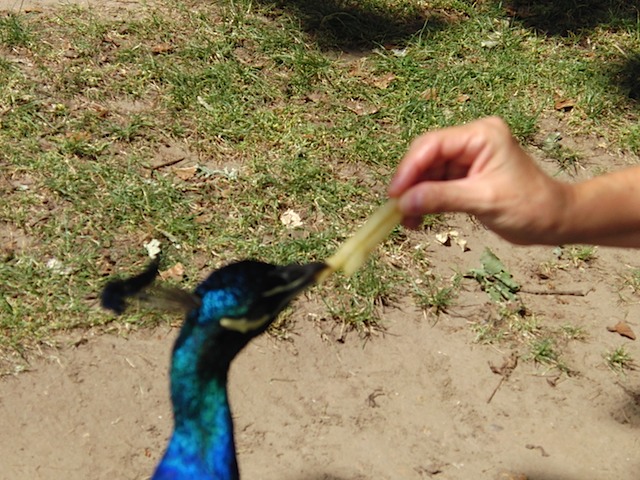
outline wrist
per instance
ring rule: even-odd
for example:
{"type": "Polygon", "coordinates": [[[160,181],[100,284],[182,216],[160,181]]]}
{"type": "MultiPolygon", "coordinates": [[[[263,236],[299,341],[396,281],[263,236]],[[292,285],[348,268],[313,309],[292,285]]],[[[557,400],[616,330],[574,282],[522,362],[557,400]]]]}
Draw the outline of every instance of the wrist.
{"type": "Polygon", "coordinates": [[[615,246],[638,246],[638,239],[640,232],[640,211],[637,190],[637,179],[625,172],[616,172],[574,184],[564,184],[565,200],[565,206],[562,213],[562,219],[558,226],[558,244],[580,243],[615,246]]]}
{"type": "Polygon", "coordinates": [[[583,215],[580,209],[581,203],[579,199],[580,195],[578,185],[560,182],[556,181],[554,187],[556,191],[554,205],[550,205],[550,212],[552,212],[549,216],[550,221],[547,227],[548,231],[549,244],[554,245],[558,245],[574,243],[579,243],[581,234],[580,229],[581,220],[583,215]]]}

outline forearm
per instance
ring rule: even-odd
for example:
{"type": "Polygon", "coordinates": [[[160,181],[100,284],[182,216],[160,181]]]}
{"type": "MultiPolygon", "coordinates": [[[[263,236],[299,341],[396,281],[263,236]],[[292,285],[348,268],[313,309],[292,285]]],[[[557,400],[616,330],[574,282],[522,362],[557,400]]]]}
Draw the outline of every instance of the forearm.
{"type": "Polygon", "coordinates": [[[590,180],[572,185],[567,187],[569,200],[565,209],[559,216],[557,227],[557,244],[581,243],[608,246],[631,247],[640,247],[640,167],[635,167],[596,177],[590,180]]]}

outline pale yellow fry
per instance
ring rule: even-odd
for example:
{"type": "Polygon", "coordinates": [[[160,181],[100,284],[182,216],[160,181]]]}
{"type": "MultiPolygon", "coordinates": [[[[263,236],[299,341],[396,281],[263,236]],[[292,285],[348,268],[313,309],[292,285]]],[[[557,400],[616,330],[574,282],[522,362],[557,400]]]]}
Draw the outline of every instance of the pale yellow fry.
{"type": "Polygon", "coordinates": [[[324,272],[320,280],[324,280],[329,274],[338,270],[343,270],[346,275],[350,276],[364,264],[372,250],[387,237],[392,230],[401,222],[402,216],[397,207],[397,199],[390,199],[375,212],[360,229],[339,248],[336,253],[325,261],[329,268],[324,272]]]}

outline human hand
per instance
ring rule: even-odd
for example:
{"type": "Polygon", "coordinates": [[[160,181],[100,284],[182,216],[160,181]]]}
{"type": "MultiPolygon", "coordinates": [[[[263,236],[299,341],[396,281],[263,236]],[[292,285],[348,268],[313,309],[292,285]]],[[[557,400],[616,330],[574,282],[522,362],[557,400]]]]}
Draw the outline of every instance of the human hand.
{"type": "Polygon", "coordinates": [[[389,188],[389,197],[399,197],[399,207],[404,216],[403,224],[413,228],[419,226],[425,214],[441,212],[466,212],[474,215],[489,228],[506,239],[516,244],[555,243],[555,232],[563,220],[564,207],[570,201],[571,187],[546,176],[516,141],[504,121],[495,117],[478,120],[468,124],[427,133],[414,140],[398,168],[389,188]]]}

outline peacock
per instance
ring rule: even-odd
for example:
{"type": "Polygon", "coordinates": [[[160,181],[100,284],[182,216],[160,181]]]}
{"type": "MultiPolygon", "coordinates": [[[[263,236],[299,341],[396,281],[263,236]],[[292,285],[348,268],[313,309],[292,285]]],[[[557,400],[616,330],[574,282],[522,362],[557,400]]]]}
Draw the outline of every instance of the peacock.
{"type": "Polygon", "coordinates": [[[187,313],[173,348],[170,372],[170,388],[174,421],[174,429],[164,454],[151,480],[237,480],[239,476],[234,440],[232,416],[227,394],[228,370],[233,359],[251,339],[264,332],[291,300],[309,286],[322,281],[330,274],[340,269],[350,275],[364,263],[369,253],[401,220],[395,201],[391,200],[381,207],[362,228],[325,262],[279,266],[255,260],[244,260],[228,264],[210,274],[192,293],[179,289],[153,285],[158,274],[159,260],[155,260],[141,273],[127,279],[110,281],[104,288],[101,298],[102,306],[119,314],[126,310],[128,297],[137,297],[164,308],[177,309],[187,313]]]}
{"type": "Polygon", "coordinates": [[[227,378],[231,361],[251,339],[265,331],[277,316],[295,296],[314,283],[327,268],[325,263],[317,262],[301,265],[295,264],[280,266],[253,260],[244,260],[229,264],[215,271],[195,288],[194,294],[175,288],[158,287],[152,285],[158,273],[158,261],[154,261],[141,273],[128,279],[111,281],[104,288],[101,299],[103,307],[121,314],[126,310],[126,297],[141,297],[165,308],[177,308],[187,310],[186,317],[173,347],[170,374],[170,388],[174,421],[174,429],[167,448],[153,476],[153,480],[179,479],[200,480],[233,480],[239,478],[234,441],[232,417],[227,395],[227,378]]]}

